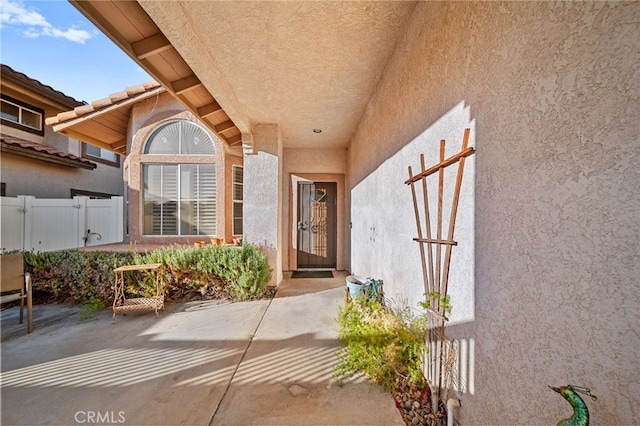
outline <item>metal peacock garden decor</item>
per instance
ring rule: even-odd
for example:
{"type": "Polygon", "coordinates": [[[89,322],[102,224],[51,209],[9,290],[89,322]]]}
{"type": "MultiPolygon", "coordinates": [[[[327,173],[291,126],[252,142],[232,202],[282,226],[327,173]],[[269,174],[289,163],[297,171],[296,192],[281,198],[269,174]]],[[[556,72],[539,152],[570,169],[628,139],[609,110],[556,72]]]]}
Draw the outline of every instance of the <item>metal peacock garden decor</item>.
{"type": "Polygon", "coordinates": [[[589,426],[589,413],[588,408],[583,399],[578,395],[581,393],[589,396],[593,401],[597,400],[596,396],[592,394],[589,388],[578,386],[567,384],[569,385],[558,387],[560,388],[549,386],[549,388],[561,394],[571,405],[574,411],[572,416],[557,423],[557,426],[589,426]]]}
{"type": "Polygon", "coordinates": [[[470,128],[465,128],[463,137],[461,150],[453,156],[445,159],[445,140],[440,141],[439,163],[427,168],[425,164],[424,154],[420,155],[420,172],[414,174],[411,166],[408,167],[409,177],[405,182],[411,189],[418,236],[413,240],[419,243],[424,286],[424,293],[427,300],[424,305],[433,325],[429,327],[429,350],[426,368],[427,378],[432,388],[434,410],[437,409],[438,401],[447,397],[444,392],[453,378],[456,354],[453,344],[445,337],[445,326],[448,321],[447,315],[450,310],[448,294],[448,282],[452,248],[458,243],[453,239],[460,192],[466,158],[475,152],[474,147],[469,147],[470,128]],[[445,168],[456,164],[458,166],[448,222],[447,236],[443,236],[443,201],[445,168]],[[437,178],[437,194],[431,195],[438,202],[430,203],[429,185],[427,181],[429,177],[437,178]]]}

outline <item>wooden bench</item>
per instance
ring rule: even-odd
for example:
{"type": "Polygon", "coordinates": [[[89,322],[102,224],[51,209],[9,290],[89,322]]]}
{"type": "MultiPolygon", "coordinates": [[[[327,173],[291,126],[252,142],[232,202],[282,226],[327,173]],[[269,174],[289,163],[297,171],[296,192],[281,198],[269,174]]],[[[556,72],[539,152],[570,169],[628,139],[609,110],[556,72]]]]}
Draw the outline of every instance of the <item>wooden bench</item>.
{"type": "Polygon", "coordinates": [[[114,269],[115,277],[115,281],[113,311],[113,323],[116,323],[116,314],[123,314],[129,312],[137,312],[154,310],[157,316],[159,310],[164,308],[164,288],[162,280],[162,263],[156,263],[155,264],[127,265],[114,269]],[[154,279],[156,287],[156,295],[151,297],[131,298],[127,298],[125,292],[125,273],[132,271],[150,271],[154,273],[154,279]]]}
{"type": "Polygon", "coordinates": [[[24,257],[22,252],[5,255],[0,256],[0,304],[20,300],[20,316],[19,323],[23,324],[23,314],[25,299],[27,303],[27,332],[31,333],[33,329],[32,300],[32,283],[30,274],[24,272],[24,257]]]}

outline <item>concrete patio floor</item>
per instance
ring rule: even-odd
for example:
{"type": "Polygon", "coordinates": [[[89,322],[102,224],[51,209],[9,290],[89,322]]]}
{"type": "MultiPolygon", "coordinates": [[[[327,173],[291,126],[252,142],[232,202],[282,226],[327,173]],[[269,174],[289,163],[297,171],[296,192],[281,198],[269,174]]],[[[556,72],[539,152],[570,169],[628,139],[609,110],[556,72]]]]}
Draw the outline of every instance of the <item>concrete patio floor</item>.
{"type": "Polygon", "coordinates": [[[118,316],[117,324],[112,324],[110,311],[106,310],[84,319],[79,307],[48,305],[34,307],[34,333],[26,334],[26,325],[18,325],[18,307],[1,311],[2,338],[1,343],[1,424],[6,425],[70,424],[195,425],[405,425],[391,395],[365,380],[355,380],[340,386],[333,375],[334,354],[338,346],[335,318],[337,306],[344,302],[345,273],[335,271],[333,279],[284,279],[274,299],[235,303],[212,301],[171,304],[156,318],[153,312],[118,316]]]}

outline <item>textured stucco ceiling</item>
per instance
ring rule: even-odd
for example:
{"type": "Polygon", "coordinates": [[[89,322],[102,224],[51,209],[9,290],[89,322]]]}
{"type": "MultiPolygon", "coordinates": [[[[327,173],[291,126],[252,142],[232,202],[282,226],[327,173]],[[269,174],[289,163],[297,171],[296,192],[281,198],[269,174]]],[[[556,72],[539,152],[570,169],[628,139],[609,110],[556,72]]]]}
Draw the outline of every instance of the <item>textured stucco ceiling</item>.
{"type": "Polygon", "coordinates": [[[163,32],[234,121],[240,121],[240,128],[249,129],[255,123],[276,123],[280,125],[285,147],[346,147],[384,70],[385,66],[414,7],[414,2],[318,1],[289,2],[285,1],[246,2],[232,1],[198,2],[186,1],[162,2],[141,0],[140,4],[163,32]],[[314,128],[322,129],[322,133],[314,134],[314,128]]]}

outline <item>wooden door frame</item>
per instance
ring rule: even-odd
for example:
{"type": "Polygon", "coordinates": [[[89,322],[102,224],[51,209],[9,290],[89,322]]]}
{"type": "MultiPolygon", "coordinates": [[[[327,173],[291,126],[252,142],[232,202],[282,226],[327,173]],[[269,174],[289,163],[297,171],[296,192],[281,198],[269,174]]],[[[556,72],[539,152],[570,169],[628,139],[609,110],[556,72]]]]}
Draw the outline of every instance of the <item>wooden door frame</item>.
{"type": "Polygon", "coordinates": [[[289,184],[289,222],[288,226],[289,256],[289,270],[297,270],[297,233],[298,211],[298,195],[297,190],[299,182],[332,182],[336,183],[337,191],[336,216],[337,235],[336,238],[336,266],[335,270],[344,270],[345,266],[344,251],[345,246],[344,242],[345,234],[345,178],[343,174],[294,173],[290,173],[289,184]]]}

